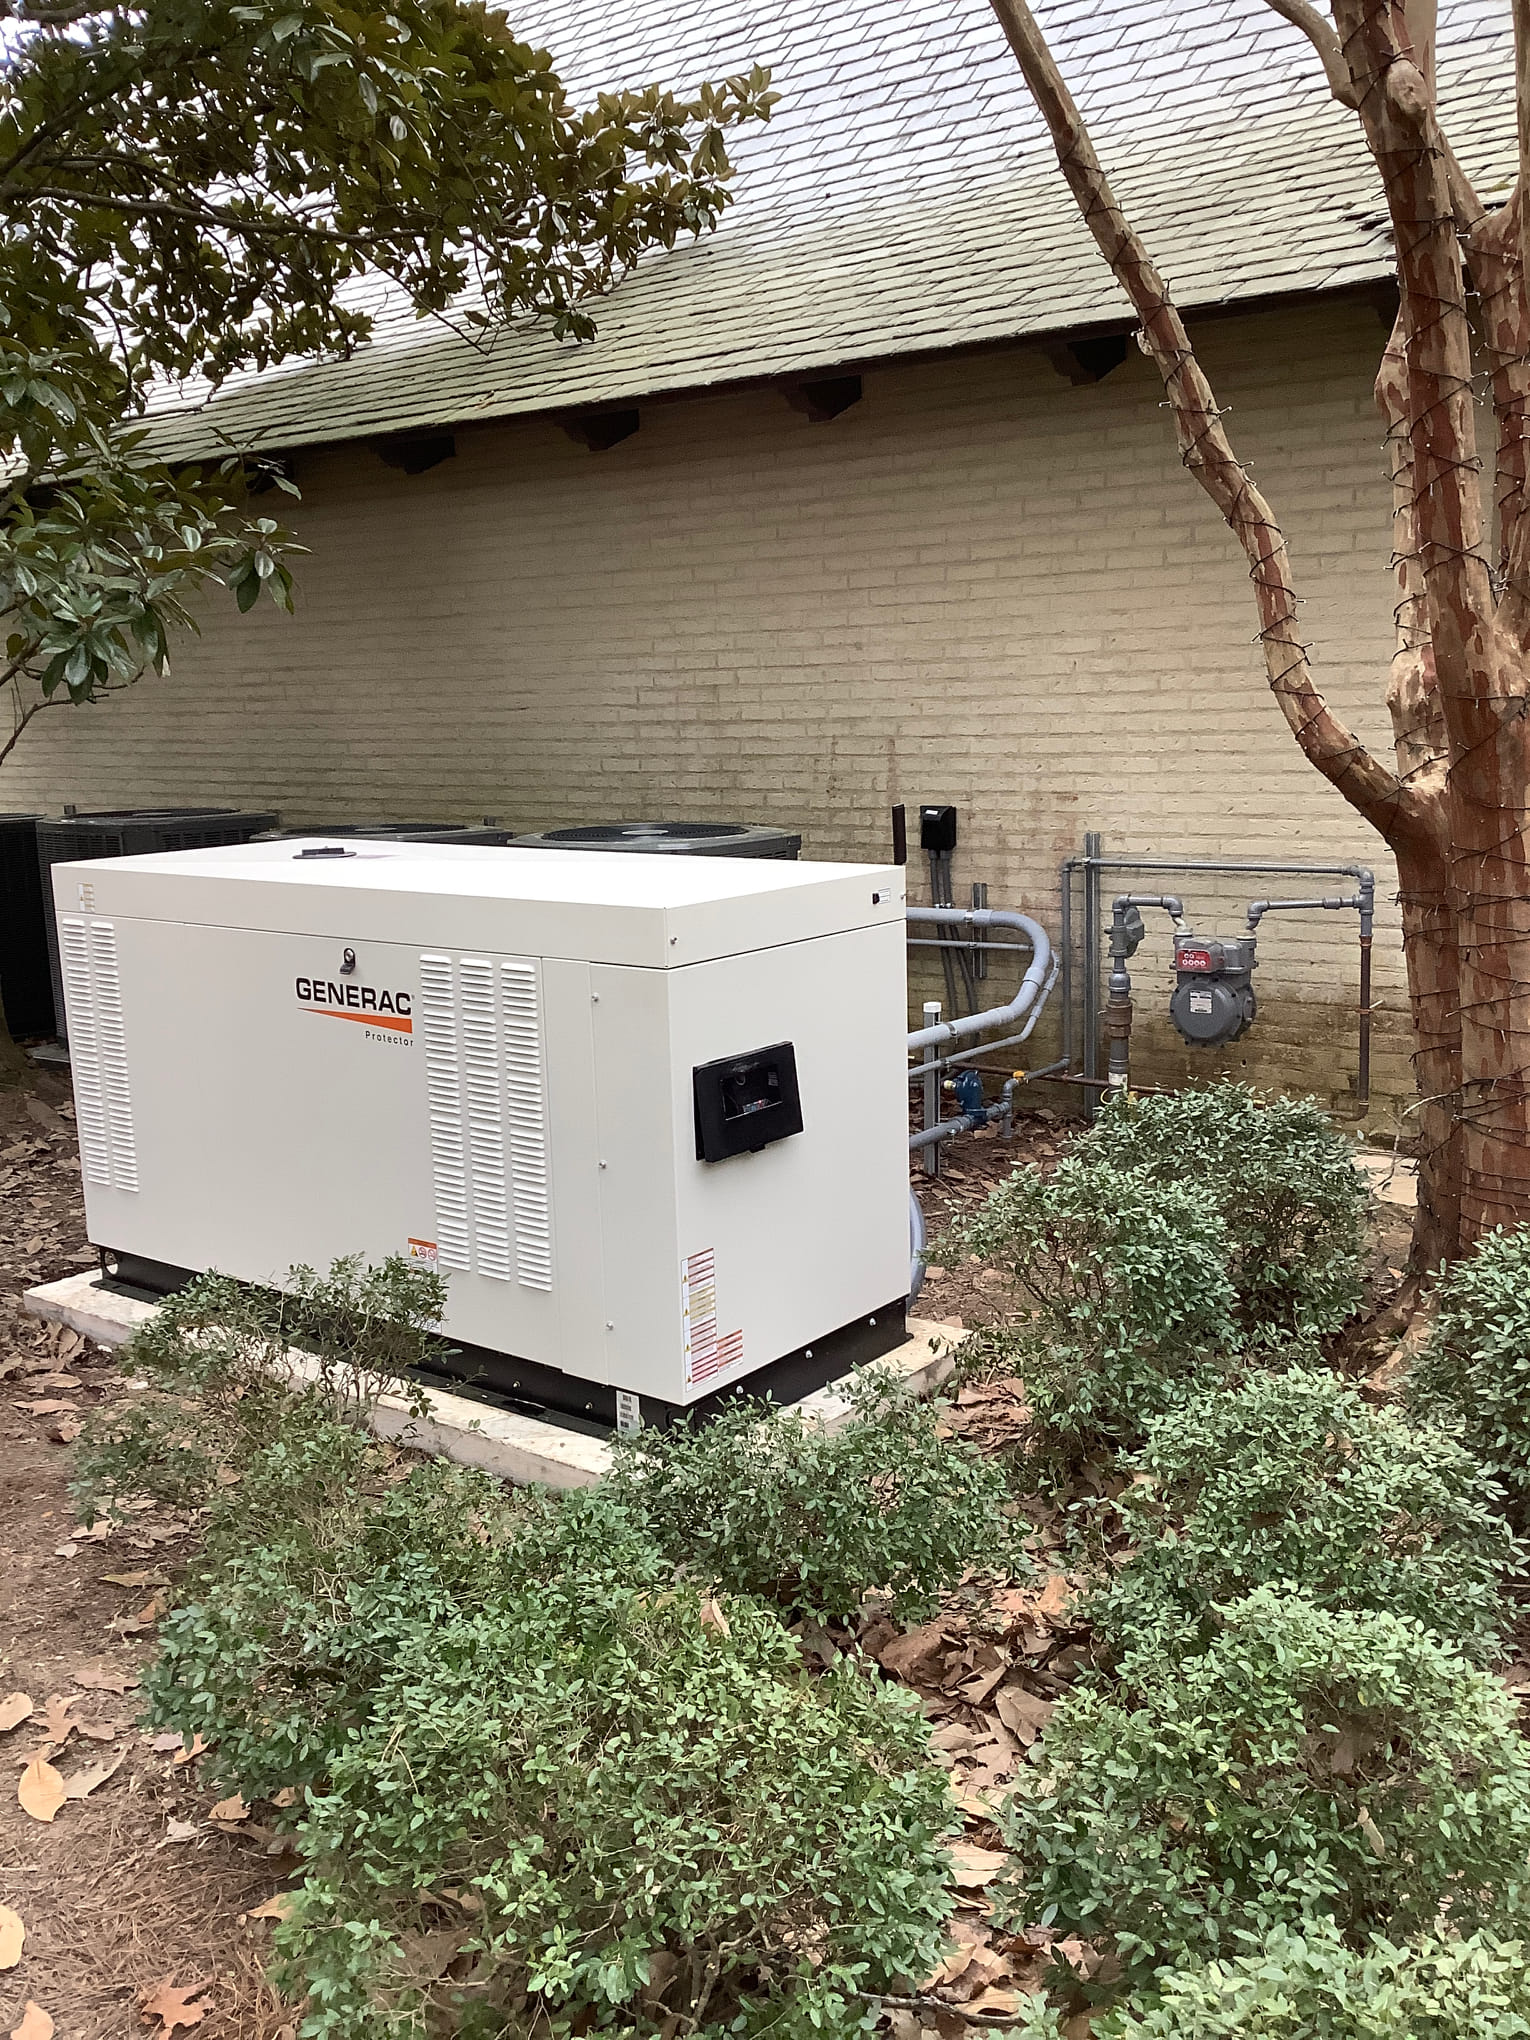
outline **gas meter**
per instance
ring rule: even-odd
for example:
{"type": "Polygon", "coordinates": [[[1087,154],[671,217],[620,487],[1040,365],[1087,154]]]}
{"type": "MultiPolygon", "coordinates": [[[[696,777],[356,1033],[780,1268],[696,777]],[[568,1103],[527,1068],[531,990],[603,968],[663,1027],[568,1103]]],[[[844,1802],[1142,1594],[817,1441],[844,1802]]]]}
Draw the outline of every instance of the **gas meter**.
{"type": "Polygon", "coordinates": [[[1238,1040],[1253,1022],[1258,1008],[1250,977],[1256,962],[1253,935],[1234,938],[1203,938],[1186,931],[1177,931],[1174,938],[1175,988],[1170,999],[1170,1016],[1182,1038],[1192,1046],[1214,1047],[1238,1040]]]}

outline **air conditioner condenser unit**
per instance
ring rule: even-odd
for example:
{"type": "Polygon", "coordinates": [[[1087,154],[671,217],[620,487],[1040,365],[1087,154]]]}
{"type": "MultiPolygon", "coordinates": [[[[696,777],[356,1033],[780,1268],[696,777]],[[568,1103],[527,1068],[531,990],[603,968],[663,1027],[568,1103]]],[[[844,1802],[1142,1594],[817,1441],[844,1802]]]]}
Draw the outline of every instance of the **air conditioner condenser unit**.
{"type": "Polygon", "coordinates": [[[402,1253],[448,1278],[443,1334],[460,1352],[448,1366],[506,1394],[597,1421],[664,1421],[742,1383],[788,1400],[899,1343],[907,1285],[905,874],[892,868],[408,844],[285,841],[55,866],[54,879],[89,1233],[123,1280],[162,1288],[197,1270],[274,1284],[290,1266],[402,1253]]]}

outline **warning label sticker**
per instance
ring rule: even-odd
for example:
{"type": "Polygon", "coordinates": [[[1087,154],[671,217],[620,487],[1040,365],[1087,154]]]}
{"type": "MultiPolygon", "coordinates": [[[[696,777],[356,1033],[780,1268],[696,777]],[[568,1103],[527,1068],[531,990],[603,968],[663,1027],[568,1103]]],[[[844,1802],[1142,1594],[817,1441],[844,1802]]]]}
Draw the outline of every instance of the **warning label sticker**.
{"type": "Polygon", "coordinates": [[[684,1380],[687,1387],[711,1384],[741,1367],[743,1360],[743,1335],[740,1329],[719,1336],[715,1256],[710,1248],[688,1256],[682,1264],[682,1298],[684,1357],[684,1380]]]}
{"type": "Polygon", "coordinates": [[[407,1242],[407,1258],[412,1263],[433,1269],[439,1268],[438,1246],[436,1242],[410,1237],[407,1242]]]}

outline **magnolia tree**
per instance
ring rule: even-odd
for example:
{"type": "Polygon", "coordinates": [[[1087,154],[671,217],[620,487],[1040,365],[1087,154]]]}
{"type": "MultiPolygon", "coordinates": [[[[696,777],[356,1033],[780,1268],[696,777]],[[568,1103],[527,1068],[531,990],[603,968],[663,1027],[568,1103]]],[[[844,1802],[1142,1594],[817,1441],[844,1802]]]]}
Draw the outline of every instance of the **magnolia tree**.
{"type": "Polygon", "coordinates": [[[1334,96],[1354,113],[1386,194],[1396,249],[1400,307],[1375,386],[1388,444],[1399,596],[1396,643],[1385,691],[1395,740],[1393,762],[1374,756],[1326,705],[1297,628],[1297,602],[1286,538],[1274,510],[1241,464],[1167,286],[1115,198],[1080,116],[1025,0],[992,0],[1086,223],[1140,321],[1139,343],[1161,373],[1184,464],[1217,506],[1248,558],[1270,688],[1302,752],[1386,841],[1397,861],[1420,1098],[1421,1162],[1415,1269],[1434,1267],[1499,1224],[1530,1220],[1530,900],[1525,808],[1530,771],[1530,420],[1530,199],[1530,0],[1516,0],[1520,175],[1509,203],[1490,212],[1475,194],[1441,127],[1436,100],[1434,0],[1334,0],[1331,17],[1302,0],[1264,0],[1311,39],[1334,96]],[[1493,517],[1485,517],[1473,377],[1479,365],[1491,389],[1496,477],[1493,517]]]}
{"type": "Polygon", "coordinates": [[[152,387],[193,378],[212,388],[233,372],[298,356],[345,355],[365,341],[373,323],[356,285],[367,276],[393,286],[420,316],[447,315],[471,338],[519,316],[546,315],[559,336],[593,332],[589,307],[643,252],[712,226],[727,201],[726,130],[772,110],[768,75],[760,69],[682,98],[656,89],[604,92],[583,109],[571,105],[548,54],[517,40],[501,15],[471,0],[123,0],[0,0],[0,617],[5,637],[0,761],[46,709],[97,700],[166,665],[173,638],[213,583],[249,609],[263,590],[290,607],[292,538],[269,512],[280,471],[237,450],[197,468],[159,460],[139,420],[152,387]]]}

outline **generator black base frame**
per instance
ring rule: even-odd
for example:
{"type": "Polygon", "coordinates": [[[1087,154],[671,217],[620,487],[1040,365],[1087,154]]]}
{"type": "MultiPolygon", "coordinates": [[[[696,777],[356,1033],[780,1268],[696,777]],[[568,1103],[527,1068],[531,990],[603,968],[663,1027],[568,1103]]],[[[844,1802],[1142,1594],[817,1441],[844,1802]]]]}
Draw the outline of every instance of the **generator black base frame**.
{"type": "MultiPolygon", "coordinates": [[[[702,1423],[729,1404],[742,1400],[781,1405],[793,1403],[905,1344],[907,1299],[901,1296],[686,1406],[646,1396],[640,1399],[639,1416],[644,1426],[663,1430],[686,1418],[702,1423]]],[[[441,1338],[432,1340],[433,1365],[415,1372],[428,1385],[453,1384],[486,1403],[586,1432],[609,1433],[618,1426],[618,1390],[612,1386],[588,1381],[533,1361],[441,1338]]],[[[117,1293],[154,1299],[177,1293],[196,1277],[196,1271],[102,1247],[99,1251],[103,1283],[117,1293]]]]}

